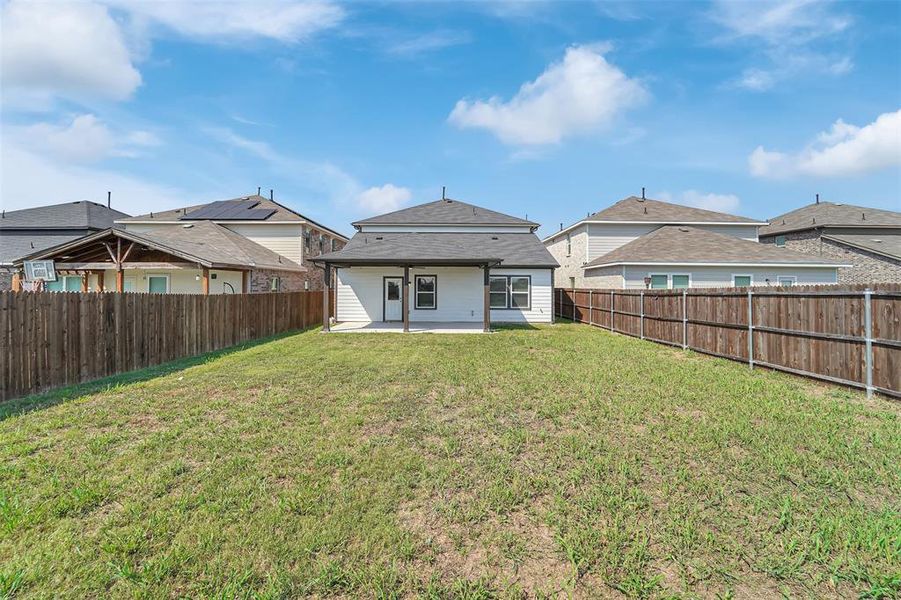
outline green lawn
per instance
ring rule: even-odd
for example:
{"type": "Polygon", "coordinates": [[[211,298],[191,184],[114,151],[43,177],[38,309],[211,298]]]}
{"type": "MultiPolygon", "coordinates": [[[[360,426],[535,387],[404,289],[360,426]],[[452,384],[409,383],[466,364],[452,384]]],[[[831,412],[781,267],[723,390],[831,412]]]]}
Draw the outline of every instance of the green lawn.
{"type": "Polygon", "coordinates": [[[312,331],[114,381],[113,385],[78,388],[37,400],[9,405],[0,426],[0,597],[291,597],[303,595],[357,597],[746,597],[898,597],[901,584],[901,404],[736,364],[571,324],[535,329],[506,329],[492,335],[324,335],[312,331]]]}

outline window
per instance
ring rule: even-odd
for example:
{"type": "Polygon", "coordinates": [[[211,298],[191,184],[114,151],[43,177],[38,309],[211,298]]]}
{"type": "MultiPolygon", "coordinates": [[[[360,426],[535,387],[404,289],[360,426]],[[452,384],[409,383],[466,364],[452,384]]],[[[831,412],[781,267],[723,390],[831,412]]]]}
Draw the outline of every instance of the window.
{"type": "Polygon", "coordinates": [[[777,235],[775,239],[775,245],[779,247],[784,247],[786,243],[786,236],[784,235],[777,235]]]}
{"type": "Polygon", "coordinates": [[[732,277],[732,283],[733,287],[750,287],[752,284],[752,275],[746,275],[734,274],[732,277]]]}
{"type": "Polygon", "coordinates": [[[510,276],[491,276],[489,284],[489,304],[491,309],[505,309],[530,310],[531,276],[524,276],[512,275],[510,276]]]}
{"type": "Polygon", "coordinates": [[[305,250],[309,251],[311,248],[311,232],[308,230],[303,230],[303,241],[305,250]]]}
{"type": "Polygon", "coordinates": [[[437,309],[436,297],[437,293],[437,277],[434,275],[415,275],[415,284],[414,305],[416,309],[437,309]]]}
{"type": "Polygon", "coordinates": [[[681,289],[690,287],[690,274],[672,274],[672,289],[681,289]]]}
{"type": "Polygon", "coordinates": [[[81,276],[64,276],[56,278],[58,280],[54,282],[45,282],[44,287],[44,291],[59,291],[76,292],[81,291],[81,276]]]}
{"type": "Polygon", "coordinates": [[[168,293],[169,289],[169,275],[148,275],[148,291],[151,293],[168,293]]]}
{"type": "Polygon", "coordinates": [[[650,274],[650,289],[668,289],[669,285],[669,278],[667,274],[650,274]]]}
{"type": "Polygon", "coordinates": [[[319,234],[318,243],[319,252],[322,253],[324,249],[325,236],[323,234],[319,234]]]}
{"type": "Polygon", "coordinates": [[[782,286],[789,287],[795,285],[796,281],[796,277],[792,276],[781,276],[777,277],[778,286],[782,286]]]}
{"type": "Polygon", "coordinates": [[[334,237],[331,241],[331,251],[333,252],[337,251],[338,242],[336,238],[335,240],[334,237]]]}
{"type": "Polygon", "coordinates": [[[567,233],[566,238],[566,256],[571,256],[572,248],[571,239],[571,235],[567,233]]]}
{"type": "Polygon", "coordinates": [[[507,278],[502,276],[495,276],[490,277],[489,290],[489,302],[490,308],[503,309],[507,308],[507,278]]]}
{"type": "Polygon", "coordinates": [[[270,291],[273,292],[278,292],[280,289],[280,278],[278,277],[273,277],[270,281],[270,291]]]}
{"type": "Polygon", "coordinates": [[[510,307],[527,311],[530,307],[530,277],[526,276],[510,276],[510,307]]]}

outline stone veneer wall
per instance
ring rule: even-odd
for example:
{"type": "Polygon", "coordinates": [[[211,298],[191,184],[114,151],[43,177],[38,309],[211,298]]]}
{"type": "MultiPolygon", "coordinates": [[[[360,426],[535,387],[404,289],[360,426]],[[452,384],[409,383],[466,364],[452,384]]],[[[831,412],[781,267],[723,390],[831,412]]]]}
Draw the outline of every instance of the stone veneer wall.
{"type": "Polygon", "coordinates": [[[575,278],[575,288],[589,287],[585,280],[584,273],[582,266],[587,255],[587,242],[588,238],[585,225],[569,232],[571,237],[571,253],[567,256],[566,249],[566,234],[560,236],[547,244],[546,248],[560,265],[554,272],[554,286],[567,288],[572,286],[571,278],[575,278]]]}
{"type": "Polygon", "coordinates": [[[323,269],[313,264],[309,259],[332,251],[331,240],[336,239],[337,241],[335,251],[341,250],[346,244],[343,240],[334,236],[328,232],[312,227],[303,227],[305,235],[308,231],[311,235],[309,247],[306,244],[305,238],[301,241],[304,245],[303,250],[303,259],[302,264],[308,271],[296,274],[300,277],[300,286],[297,290],[323,290],[323,269]],[[319,241],[320,232],[325,238],[320,252],[319,241]]]}
{"type": "MultiPolygon", "coordinates": [[[[901,282],[901,261],[842,244],[838,242],[821,238],[821,230],[785,233],[785,248],[822,258],[831,259],[847,264],[853,264],[852,268],[838,268],[838,284],[894,283],[901,282]]],[[[760,242],[775,244],[775,236],[760,237],[760,242]]]]}

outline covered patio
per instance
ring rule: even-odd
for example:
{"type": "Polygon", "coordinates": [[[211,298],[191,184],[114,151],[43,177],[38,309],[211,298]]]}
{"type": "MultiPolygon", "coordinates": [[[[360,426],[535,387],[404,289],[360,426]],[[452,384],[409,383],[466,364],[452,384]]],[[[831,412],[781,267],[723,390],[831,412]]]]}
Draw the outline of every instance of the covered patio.
{"type": "MultiPolygon", "coordinates": [[[[436,333],[459,334],[477,334],[486,333],[485,329],[477,323],[469,322],[415,322],[408,325],[406,333],[436,333]]],[[[334,333],[405,333],[403,323],[378,321],[376,322],[342,322],[331,326],[330,331],[334,333]]]]}

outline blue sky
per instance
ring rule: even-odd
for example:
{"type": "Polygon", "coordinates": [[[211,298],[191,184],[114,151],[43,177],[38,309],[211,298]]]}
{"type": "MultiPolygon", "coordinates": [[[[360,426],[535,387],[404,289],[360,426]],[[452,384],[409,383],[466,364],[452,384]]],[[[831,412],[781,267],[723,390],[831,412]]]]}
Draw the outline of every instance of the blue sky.
{"type": "Polygon", "coordinates": [[[350,220],[439,197],[442,184],[450,196],[541,222],[546,233],[647,187],[648,196],[766,219],[811,201],[818,191],[823,199],[901,210],[901,2],[667,3],[349,3],[137,2],[127,0],[69,3],[13,0],[3,3],[0,197],[5,210],[84,198],[103,202],[111,189],[115,207],[133,214],[273,189],[278,200],[347,233],[350,220]]]}

